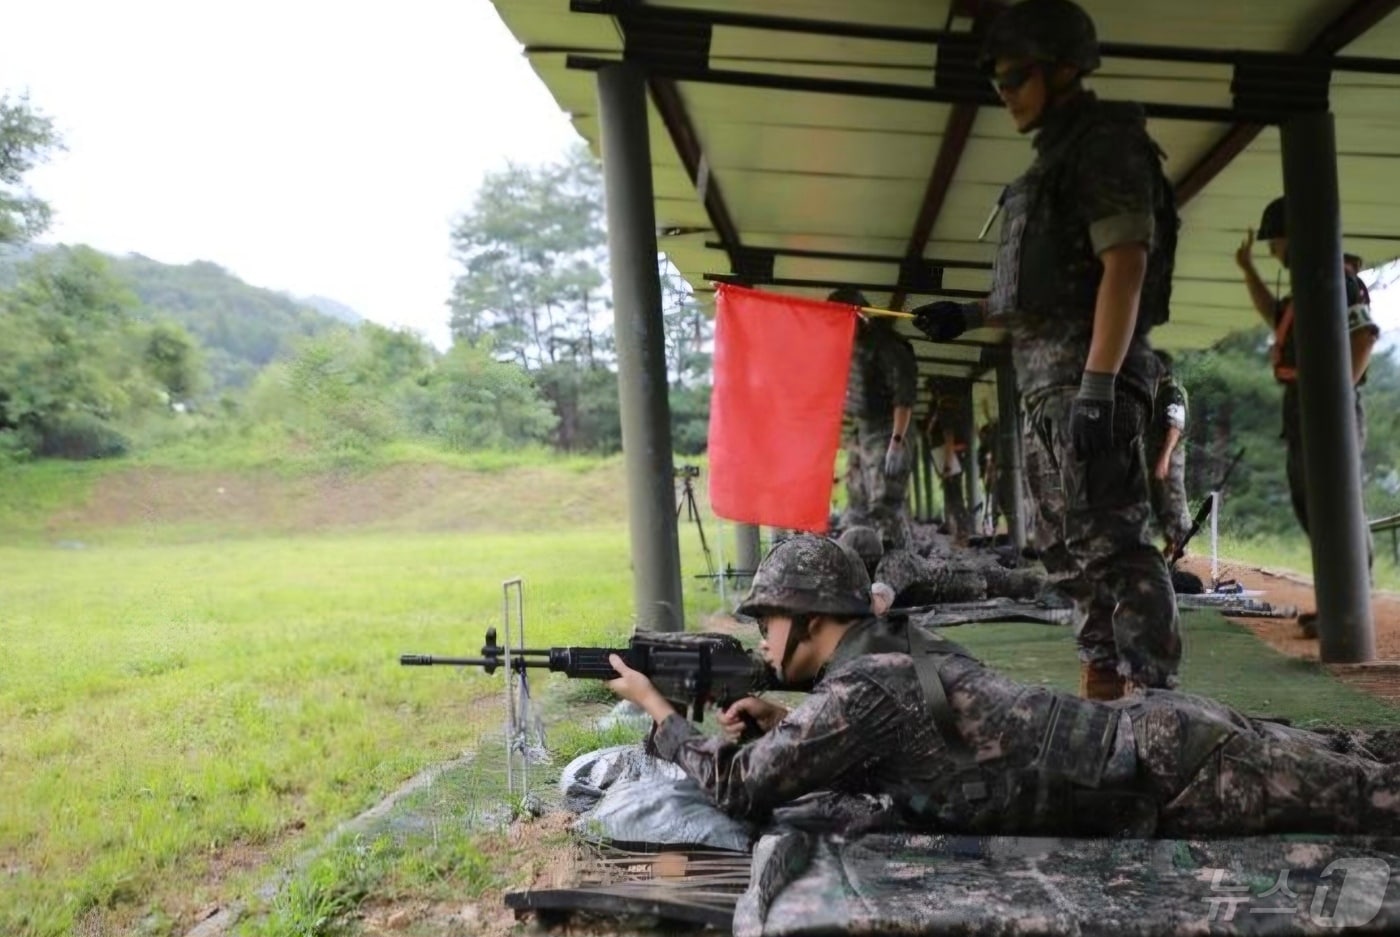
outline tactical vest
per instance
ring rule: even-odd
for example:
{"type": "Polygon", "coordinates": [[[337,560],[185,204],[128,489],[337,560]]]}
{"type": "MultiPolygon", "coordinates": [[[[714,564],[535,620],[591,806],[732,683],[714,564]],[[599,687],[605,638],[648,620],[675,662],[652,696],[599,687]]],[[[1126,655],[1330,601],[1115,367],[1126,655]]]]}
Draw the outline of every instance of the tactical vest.
{"type": "MultiPolygon", "coordinates": [[[[1103,268],[1094,251],[1088,227],[1077,219],[1075,184],[1081,143],[1090,131],[1116,121],[1111,106],[1090,102],[1063,136],[1042,150],[1028,172],[1005,189],[1000,203],[1003,223],[988,306],[990,315],[1019,316],[1034,320],[1073,318],[1090,329],[1103,268]]],[[[1168,321],[1179,220],[1174,191],[1161,168],[1164,154],[1143,129],[1124,124],[1123,146],[1145,148],[1154,171],[1154,234],[1140,300],[1137,334],[1168,321]]]]}

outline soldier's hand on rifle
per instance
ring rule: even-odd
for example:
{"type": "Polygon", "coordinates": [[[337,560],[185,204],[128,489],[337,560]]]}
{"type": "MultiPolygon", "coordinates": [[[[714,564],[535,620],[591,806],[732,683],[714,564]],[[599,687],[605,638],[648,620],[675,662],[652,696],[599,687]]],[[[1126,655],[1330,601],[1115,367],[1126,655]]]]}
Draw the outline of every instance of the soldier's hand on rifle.
{"type": "Polygon", "coordinates": [[[676,712],[674,708],[660,693],[646,675],[629,667],[620,656],[613,654],[609,656],[609,663],[620,676],[607,682],[608,688],[622,699],[632,702],[648,713],[655,721],[660,722],[676,712]]]}
{"type": "Polygon", "coordinates": [[[763,699],[754,697],[744,697],[725,709],[718,712],[716,717],[719,727],[726,738],[731,741],[738,741],[747,726],[742,714],[749,715],[764,733],[768,732],[789,714],[786,708],[763,699]]]}
{"type": "Polygon", "coordinates": [[[892,436],[888,445],[883,464],[883,470],[886,477],[896,477],[906,470],[908,466],[908,453],[906,445],[899,436],[892,436]]]}

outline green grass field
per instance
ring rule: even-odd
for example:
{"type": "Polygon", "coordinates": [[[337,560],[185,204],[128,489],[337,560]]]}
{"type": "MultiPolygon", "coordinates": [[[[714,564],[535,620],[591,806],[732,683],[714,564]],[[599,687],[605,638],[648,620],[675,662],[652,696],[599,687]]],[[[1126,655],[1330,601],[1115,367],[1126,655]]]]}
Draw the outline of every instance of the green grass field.
{"type": "MultiPolygon", "coordinates": [[[[531,643],[579,643],[615,637],[630,630],[631,589],[626,528],[618,519],[602,526],[588,514],[613,510],[621,467],[596,462],[475,468],[436,487],[406,495],[380,476],[366,488],[320,484],[313,497],[380,498],[396,512],[355,528],[331,526],[296,535],[281,518],[300,506],[285,492],[223,515],[200,507],[191,523],[162,514],[158,492],[115,483],[130,467],[45,465],[6,469],[0,488],[0,519],[9,535],[0,547],[0,604],[5,650],[0,662],[0,853],[0,934],[57,935],[96,919],[117,934],[139,924],[147,933],[172,933],[195,909],[267,876],[271,864],[368,806],[424,767],[473,748],[484,720],[498,720],[498,677],[400,668],[396,656],[406,651],[475,654],[487,627],[499,623],[502,579],[522,576],[531,643]],[[403,527],[433,526],[402,507],[419,499],[460,512],[485,503],[458,531],[416,532],[403,527]],[[130,503],[102,503],[104,499],[150,499],[147,514],[130,521],[130,503]],[[562,530],[548,529],[559,513],[575,516],[562,530]],[[259,524],[280,533],[257,535],[259,524]]],[[[717,595],[687,585],[691,618],[718,607],[717,595]]],[[[684,529],[688,571],[700,569],[692,525],[684,529]]],[[[255,479],[223,469],[218,477],[231,485],[255,479]]]]}
{"type": "MultiPolygon", "coordinates": [[[[5,640],[0,662],[0,801],[0,934],[33,937],[67,934],[181,934],[203,909],[251,894],[285,864],[424,768],[475,749],[485,731],[499,723],[499,677],[398,667],[402,651],[474,654],[487,627],[500,621],[502,579],[524,576],[531,645],[616,639],[630,628],[631,588],[620,462],[496,457],[422,465],[416,452],[392,458],[360,465],[214,466],[194,455],[146,465],[43,465],[0,468],[0,630],[5,640]]],[[[244,932],[272,936],[330,932],[347,894],[363,896],[369,882],[406,891],[477,887],[487,874],[479,842],[462,833],[387,859],[374,844],[354,843],[305,868],[244,932]]],[[[1255,709],[1305,719],[1392,721],[1393,712],[1351,693],[1309,667],[1265,652],[1239,629],[1209,615],[1190,627],[1186,676],[1193,687],[1255,709]]],[[[1063,631],[1023,626],[961,629],[953,636],[1020,676],[1066,685],[1074,678],[1072,649],[1063,631]]],[[[682,525],[688,621],[719,608],[719,596],[689,576],[703,569],[693,524],[682,525]]]]}

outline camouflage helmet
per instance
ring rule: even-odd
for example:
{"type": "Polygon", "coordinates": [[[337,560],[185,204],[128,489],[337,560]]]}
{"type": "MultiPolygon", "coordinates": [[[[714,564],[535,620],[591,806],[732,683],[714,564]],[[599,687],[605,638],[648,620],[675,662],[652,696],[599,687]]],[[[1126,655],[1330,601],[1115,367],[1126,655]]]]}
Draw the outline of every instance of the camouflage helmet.
{"type": "Polygon", "coordinates": [[[770,611],[838,616],[860,616],[870,614],[870,578],[863,565],[855,556],[833,540],[813,535],[801,535],[786,540],[774,547],[759,565],[748,593],[738,607],[738,613],[755,617],[770,611]]]}
{"type": "Polygon", "coordinates": [[[1261,240],[1268,240],[1287,237],[1286,206],[1284,197],[1279,197],[1269,203],[1265,208],[1258,227],[1257,238],[1261,240]]]}
{"type": "Polygon", "coordinates": [[[878,563],[885,551],[880,533],[874,528],[867,526],[853,526],[842,533],[838,541],[840,545],[848,549],[861,559],[868,570],[872,570],[878,563]]]}
{"type": "Polygon", "coordinates": [[[1093,21],[1079,5],[1071,0],[1023,0],[1006,10],[992,22],[985,36],[979,64],[982,71],[990,73],[998,57],[1025,58],[1040,62],[1069,64],[1088,74],[1098,69],[1101,63],[1097,34],[1093,21]]]}

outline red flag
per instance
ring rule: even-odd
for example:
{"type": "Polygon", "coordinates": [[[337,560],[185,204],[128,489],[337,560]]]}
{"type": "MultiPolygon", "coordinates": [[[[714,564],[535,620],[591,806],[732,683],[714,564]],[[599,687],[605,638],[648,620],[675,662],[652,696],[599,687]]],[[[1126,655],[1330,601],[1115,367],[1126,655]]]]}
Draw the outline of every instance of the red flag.
{"type": "Polygon", "coordinates": [[[723,284],[717,287],[717,320],[708,444],[710,505],[717,516],[741,522],[821,532],[828,529],[834,464],[840,442],[842,414],[857,317],[853,306],[775,294],[723,284]]]}

